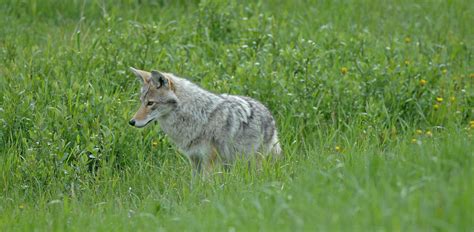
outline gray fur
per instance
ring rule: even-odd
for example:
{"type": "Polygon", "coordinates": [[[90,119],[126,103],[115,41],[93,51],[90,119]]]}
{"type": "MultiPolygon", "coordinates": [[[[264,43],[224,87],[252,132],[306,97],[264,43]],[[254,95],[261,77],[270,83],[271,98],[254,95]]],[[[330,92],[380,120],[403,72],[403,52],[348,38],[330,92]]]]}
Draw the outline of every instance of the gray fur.
{"type": "Polygon", "coordinates": [[[191,161],[197,169],[204,165],[208,165],[212,160],[213,149],[217,150],[219,161],[225,164],[232,164],[237,157],[249,157],[256,154],[270,154],[276,159],[281,153],[275,121],[270,112],[263,104],[251,98],[224,94],[217,95],[201,88],[187,80],[168,73],[161,73],[174,85],[173,99],[177,99],[176,106],[165,114],[158,114],[144,124],[156,119],[159,123],[162,129],[176,145],[191,161]]]}

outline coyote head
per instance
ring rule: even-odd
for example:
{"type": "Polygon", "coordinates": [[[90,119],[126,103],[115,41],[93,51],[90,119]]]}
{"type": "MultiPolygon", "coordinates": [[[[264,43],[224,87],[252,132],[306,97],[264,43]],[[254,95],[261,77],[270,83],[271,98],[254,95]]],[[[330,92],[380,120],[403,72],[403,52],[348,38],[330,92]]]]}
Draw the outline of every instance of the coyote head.
{"type": "Polygon", "coordinates": [[[148,72],[136,69],[131,67],[130,69],[137,77],[141,81],[142,85],[140,96],[141,103],[140,107],[134,116],[129,122],[130,125],[137,127],[143,127],[158,118],[165,116],[178,107],[179,101],[175,94],[173,83],[169,77],[162,73],[155,71],[148,72]]]}

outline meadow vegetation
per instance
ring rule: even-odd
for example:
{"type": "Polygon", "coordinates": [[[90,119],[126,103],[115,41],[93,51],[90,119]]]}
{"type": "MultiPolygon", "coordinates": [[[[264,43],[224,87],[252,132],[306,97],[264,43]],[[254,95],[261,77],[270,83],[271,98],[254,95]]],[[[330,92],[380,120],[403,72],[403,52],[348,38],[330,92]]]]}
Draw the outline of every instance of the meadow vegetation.
{"type": "Polygon", "coordinates": [[[0,0],[0,160],[0,231],[89,231],[93,230],[130,231],[196,231],[335,231],[474,231],[474,83],[473,40],[474,5],[470,0],[396,1],[363,0],[267,1],[205,1],[129,0],[111,1],[0,0]],[[139,83],[127,68],[131,66],[146,70],[157,69],[183,76],[214,92],[252,96],[267,105],[277,120],[285,158],[276,164],[265,164],[261,172],[250,171],[245,163],[238,163],[228,172],[203,180],[192,178],[190,165],[159,129],[158,124],[139,130],[126,124],[139,105],[139,83]]]}

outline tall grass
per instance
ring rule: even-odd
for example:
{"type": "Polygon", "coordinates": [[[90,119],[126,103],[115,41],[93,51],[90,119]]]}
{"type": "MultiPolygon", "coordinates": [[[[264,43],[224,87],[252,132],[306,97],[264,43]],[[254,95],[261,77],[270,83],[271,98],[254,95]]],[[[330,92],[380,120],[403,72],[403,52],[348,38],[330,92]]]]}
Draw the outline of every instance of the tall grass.
{"type": "Polygon", "coordinates": [[[266,1],[262,2],[220,1],[45,1],[0,1],[0,230],[167,230],[368,230],[428,230],[469,231],[474,229],[472,210],[474,206],[474,150],[473,31],[472,27],[474,6],[470,1],[266,1]],[[231,171],[205,180],[193,180],[189,164],[155,124],[139,131],[126,125],[138,106],[139,83],[128,70],[128,66],[168,71],[187,78],[214,92],[252,96],[267,105],[276,117],[286,159],[274,165],[265,165],[262,172],[254,172],[238,162],[231,171]]]}

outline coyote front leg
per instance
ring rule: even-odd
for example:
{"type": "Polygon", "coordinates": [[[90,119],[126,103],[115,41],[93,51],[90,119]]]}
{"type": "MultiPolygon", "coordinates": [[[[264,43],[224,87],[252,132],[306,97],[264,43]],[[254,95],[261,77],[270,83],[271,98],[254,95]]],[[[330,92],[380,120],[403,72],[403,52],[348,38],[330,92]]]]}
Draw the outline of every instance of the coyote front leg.
{"type": "Polygon", "coordinates": [[[213,146],[209,146],[209,148],[208,149],[204,149],[199,152],[189,155],[189,157],[193,170],[193,175],[199,174],[201,173],[205,175],[203,176],[210,176],[212,173],[216,164],[218,161],[218,153],[217,149],[213,146]]]}

